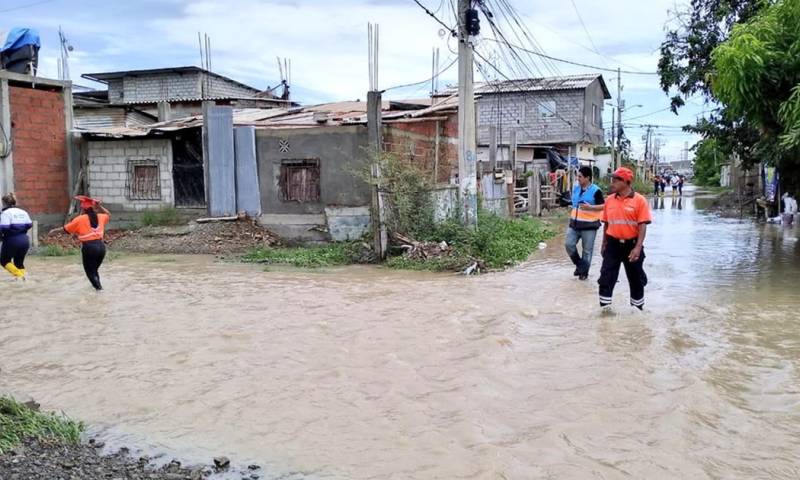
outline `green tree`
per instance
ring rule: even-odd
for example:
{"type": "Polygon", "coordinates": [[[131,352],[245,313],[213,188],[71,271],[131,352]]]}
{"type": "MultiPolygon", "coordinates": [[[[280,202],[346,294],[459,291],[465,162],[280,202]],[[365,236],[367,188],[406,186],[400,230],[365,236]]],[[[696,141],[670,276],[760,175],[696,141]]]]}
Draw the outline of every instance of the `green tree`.
{"type": "Polygon", "coordinates": [[[726,108],[729,115],[741,118],[760,133],[753,146],[754,155],[776,165],[781,172],[785,182],[796,187],[800,170],[800,0],[782,0],[765,8],[746,22],[734,27],[729,39],[717,46],[711,54],[714,70],[710,77],[713,93],[726,108]]]}
{"type": "Polygon", "coordinates": [[[760,161],[754,148],[759,138],[759,131],[740,114],[730,111],[724,104],[720,104],[711,87],[710,79],[714,69],[711,52],[728,39],[734,27],[752,18],[760,11],[775,2],[768,0],[692,0],[685,8],[673,12],[673,19],[661,46],[658,67],[661,87],[671,98],[671,106],[674,113],[684,105],[687,98],[698,95],[704,98],[707,104],[713,107],[711,112],[695,124],[684,127],[685,131],[698,134],[705,138],[716,139],[716,147],[728,157],[736,153],[746,167],[760,161]]]}
{"type": "Polygon", "coordinates": [[[697,184],[703,186],[719,186],[720,180],[720,169],[722,165],[727,157],[720,147],[717,140],[713,138],[709,138],[700,141],[693,147],[695,151],[694,166],[694,177],[693,181],[697,184]]]}

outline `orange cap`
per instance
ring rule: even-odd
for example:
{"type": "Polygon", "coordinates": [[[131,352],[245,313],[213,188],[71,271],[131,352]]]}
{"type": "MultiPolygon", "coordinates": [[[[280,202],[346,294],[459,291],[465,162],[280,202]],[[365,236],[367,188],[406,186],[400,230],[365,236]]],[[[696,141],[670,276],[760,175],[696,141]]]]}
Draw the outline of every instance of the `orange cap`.
{"type": "Polygon", "coordinates": [[[78,195],[73,198],[79,201],[81,209],[85,209],[92,208],[97,202],[96,200],[90,197],[82,195],[78,195]]]}
{"type": "Polygon", "coordinates": [[[620,167],[612,173],[612,177],[618,178],[625,181],[629,182],[633,182],[634,176],[633,171],[628,168],[624,167],[620,167]]]}

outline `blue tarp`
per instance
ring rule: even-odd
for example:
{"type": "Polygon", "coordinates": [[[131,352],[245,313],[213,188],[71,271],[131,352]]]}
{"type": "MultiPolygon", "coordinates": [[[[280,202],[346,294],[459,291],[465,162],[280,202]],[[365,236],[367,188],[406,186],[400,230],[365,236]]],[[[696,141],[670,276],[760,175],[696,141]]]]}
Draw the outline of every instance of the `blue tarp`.
{"type": "Polygon", "coordinates": [[[41,46],[39,32],[30,28],[21,28],[17,27],[12,29],[9,33],[5,44],[0,52],[4,52],[8,50],[14,50],[22,47],[26,45],[33,45],[38,48],[41,46]]]}

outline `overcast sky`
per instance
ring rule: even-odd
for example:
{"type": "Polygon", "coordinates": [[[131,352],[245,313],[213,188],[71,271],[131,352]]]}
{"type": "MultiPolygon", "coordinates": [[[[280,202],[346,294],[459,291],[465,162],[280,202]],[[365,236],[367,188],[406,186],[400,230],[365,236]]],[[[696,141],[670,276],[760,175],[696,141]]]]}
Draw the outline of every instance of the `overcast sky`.
{"type": "MultiPolygon", "coordinates": [[[[424,80],[430,77],[432,48],[439,47],[442,67],[451,63],[456,45],[442,27],[411,0],[76,0],[0,0],[0,33],[4,40],[6,31],[15,26],[26,26],[38,29],[42,37],[40,72],[44,76],[57,78],[58,30],[60,25],[74,47],[69,64],[73,82],[97,87],[80,77],[84,73],[200,64],[197,31],[207,33],[212,39],[212,69],[261,89],[279,83],[276,56],[292,58],[293,98],[304,103],[365,98],[368,87],[367,56],[367,22],[380,23],[380,89],[424,80]]],[[[669,10],[674,8],[675,0],[617,0],[613,1],[583,0],[567,0],[508,0],[519,12],[526,27],[547,55],[606,69],[654,72],[669,10]],[[584,30],[578,11],[588,31],[584,30]]],[[[706,108],[700,99],[692,99],[678,117],[665,110],[669,99],[659,88],[656,75],[622,74],[623,96],[628,106],[623,122],[634,124],[648,123],[662,126],[657,130],[666,144],[668,160],[679,160],[685,141],[691,145],[698,139],[672,127],[690,123],[706,108]]],[[[616,73],[525,57],[532,74],[602,73],[616,101],[616,73]]],[[[449,26],[454,22],[449,0],[420,0],[449,26]]],[[[424,84],[388,92],[395,98],[418,98],[426,96],[431,86],[424,84]]],[[[482,35],[477,48],[487,56],[499,48],[488,37],[489,27],[482,18],[482,35]]],[[[643,147],[643,130],[628,126],[625,131],[639,153],[643,147]]],[[[455,66],[441,75],[441,86],[457,82],[455,66]]],[[[498,55],[490,58],[507,76],[516,77],[498,55]]],[[[604,110],[605,125],[610,126],[611,107],[604,110]]],[[[524,38],[514,42],[530,49],[532,43],[524,38]]],[[[490,77],[498,74],[487,67],[490,77]]]]}

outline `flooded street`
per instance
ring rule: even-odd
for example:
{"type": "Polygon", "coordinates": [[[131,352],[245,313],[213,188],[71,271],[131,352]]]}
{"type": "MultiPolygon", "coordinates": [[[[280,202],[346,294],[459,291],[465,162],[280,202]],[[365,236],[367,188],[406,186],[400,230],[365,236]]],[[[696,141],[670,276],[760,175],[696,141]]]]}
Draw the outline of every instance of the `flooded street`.
{"type": "Polygon", "coordinates": [[[469,278],[361,267],[305,272],[217,262],[207,257],[120,257],[103,266],[105,292],[93,294],[76,258],[30,258],[27,284],[0,282],[0,294],[6,305],[0,319],[0,389],[28,393],[49,409],[60,409],[87,422],[111,444],[138,445],[202,462],[222,453],[237,463],[257,462],[265,467],[261,478],[322,479],[445,479],[800,478],[800,309],[798,229],[720,218],[699,211],[710,199],[687,197],[678,202],[669,197],[652,204],[655,220],[648,233],[645,267],[650,278],[644,313],[629,309],[624,273],[615,293],[615,315],[601,315],[596,301],[600,256],[595,257],[589,282],[577,281],[558,237],[525,264],[510,271],[469,278]]]}

